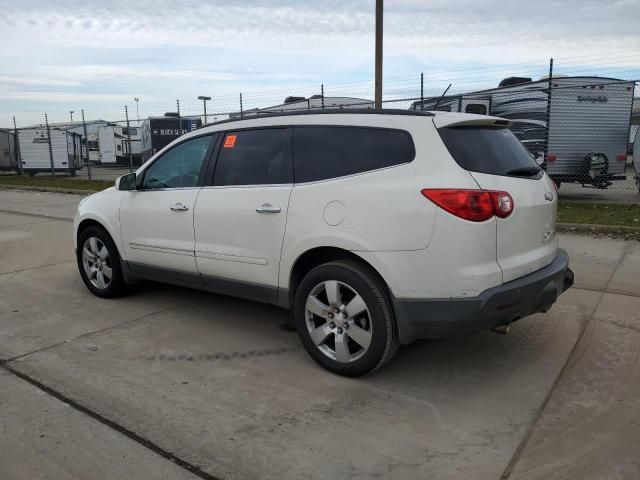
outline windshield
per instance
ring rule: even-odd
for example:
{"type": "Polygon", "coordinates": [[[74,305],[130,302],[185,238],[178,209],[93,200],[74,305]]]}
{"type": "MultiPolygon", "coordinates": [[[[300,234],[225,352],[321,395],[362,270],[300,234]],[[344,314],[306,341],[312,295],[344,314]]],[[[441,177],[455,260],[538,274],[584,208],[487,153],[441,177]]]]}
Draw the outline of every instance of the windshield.
{"type": "Polygon", "coordinates": [[[537,164],[529,152],[509,129],[505,128],[485,127],[445,127],[438,130],[445,145],[456,162],[463,168],[470,171],[498,175],[529,176],[538,176],[540,170],[537,164]]]}

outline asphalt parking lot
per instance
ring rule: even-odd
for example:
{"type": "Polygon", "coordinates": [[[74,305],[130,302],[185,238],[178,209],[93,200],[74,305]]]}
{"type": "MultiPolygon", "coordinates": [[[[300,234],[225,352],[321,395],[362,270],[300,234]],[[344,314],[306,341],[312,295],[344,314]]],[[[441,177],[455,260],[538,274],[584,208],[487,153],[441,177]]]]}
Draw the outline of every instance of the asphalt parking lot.
{"type": "Polygon", "coordinates": [[[72,247],[71,217],[79,196],[0,190],[0,443],[0,479],[199,479],[500,479],[640,479],[640,242],[561,235],[561,245],[569,251],[577,283],[549,312],[518,321],[508,336],[485,333],[456,339],[421,341],[402,348],[392,362],[376,373],[356,380],[334,376],[319,368],[302,349],[296,335],[284,326],[288,313],[276,307],[168,286],[148,284],[123,299],[103,300],[89,294],[77,273],[72,247]]]}

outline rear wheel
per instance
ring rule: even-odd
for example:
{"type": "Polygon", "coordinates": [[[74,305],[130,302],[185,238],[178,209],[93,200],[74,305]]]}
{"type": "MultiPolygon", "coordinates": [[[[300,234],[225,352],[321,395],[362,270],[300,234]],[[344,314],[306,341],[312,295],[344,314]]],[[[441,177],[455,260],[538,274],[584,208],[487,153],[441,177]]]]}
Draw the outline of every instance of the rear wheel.
{"type": "Polygon", "coordinates": [[[105,230],[96,226],[91,226],[82,231],[78,238],[77,263],[82,279],[89,290],[97,296],[107,298],[115,297],[123,293],[125,289],[125,284],[122,274],[119,254],[115,245],[111,238],[105,230]]]}
{"type": "Polygon", "coordinates": [[[303,279],[296,292],[294,304],[294,319],[298,333],[305,348],[312,358],[323,367],[337,374],[353,377],[366,374],[382,366],[393,357],[399,347],[399,342],[391,308],[383,287],[374,275],[365,267],[356,262],[348,261],[336,261],[319,266],[310,271],[303,279]]]}

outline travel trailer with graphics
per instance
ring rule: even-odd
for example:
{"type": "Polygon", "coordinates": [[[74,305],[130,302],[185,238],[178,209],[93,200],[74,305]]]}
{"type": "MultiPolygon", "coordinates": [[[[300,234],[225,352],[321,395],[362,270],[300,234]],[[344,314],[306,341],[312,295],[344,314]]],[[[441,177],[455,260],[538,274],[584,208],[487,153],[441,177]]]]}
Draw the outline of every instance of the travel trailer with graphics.
{"type": "Polygon", "coordinates": [[[634,87],[634,82],[602,77],[560,77],[554,76],[550,83],[548,77],[534,82],[529,78],[513,77],[503,80],[498,88],[439,98],[431,98],[412,103],[413,110],[441,110],[471,113],[484,113],[509,119],[513,122],[512,130],[521,141],[543,166],[559,187],[562,182],[574,182],[606,189],[615,180],[625,179],[625,173],[634,87]]]}

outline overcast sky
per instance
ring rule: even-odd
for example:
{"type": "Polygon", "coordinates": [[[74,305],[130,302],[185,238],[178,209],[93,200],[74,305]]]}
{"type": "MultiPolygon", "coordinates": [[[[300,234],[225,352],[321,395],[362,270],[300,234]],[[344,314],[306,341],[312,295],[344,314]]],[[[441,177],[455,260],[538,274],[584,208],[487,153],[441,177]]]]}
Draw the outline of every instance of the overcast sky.
{"type": "MultiPolygon", "coordinates": [[[[369,96],[373,67],[374,35],[374,0],[223,1],[191,0],[0,0],[0,127],[9,125],[14,114],[21,125],[38,121],[46,110],[54,120],[67,120],[69,110],[86,109],[88,117],[121,117],[125,102],[135,111],[134,97],[140,97],[140,115],[159,114],[175,108],[175,99],[180,97],[184,113],[199,110],[198,95],[212,95],[218,111],[234,108],[238,92],[244,92],[246,107],[279,103],[285,94],[318,94],[320,82],[326,84],[326,94],[369,96]]],[[[418,93],[419,72],[425,72],[428,90],[438,91],[451,80],[459,90],[479,84],[493,86],[500,78],[512,75],[541,75],[550,56],[557,58],[557,73],[598,73],[630,79],[640,77],[640,0],[507,1],[503,0],[385,0],[385,91],[386,95],[418,93]]]]}

